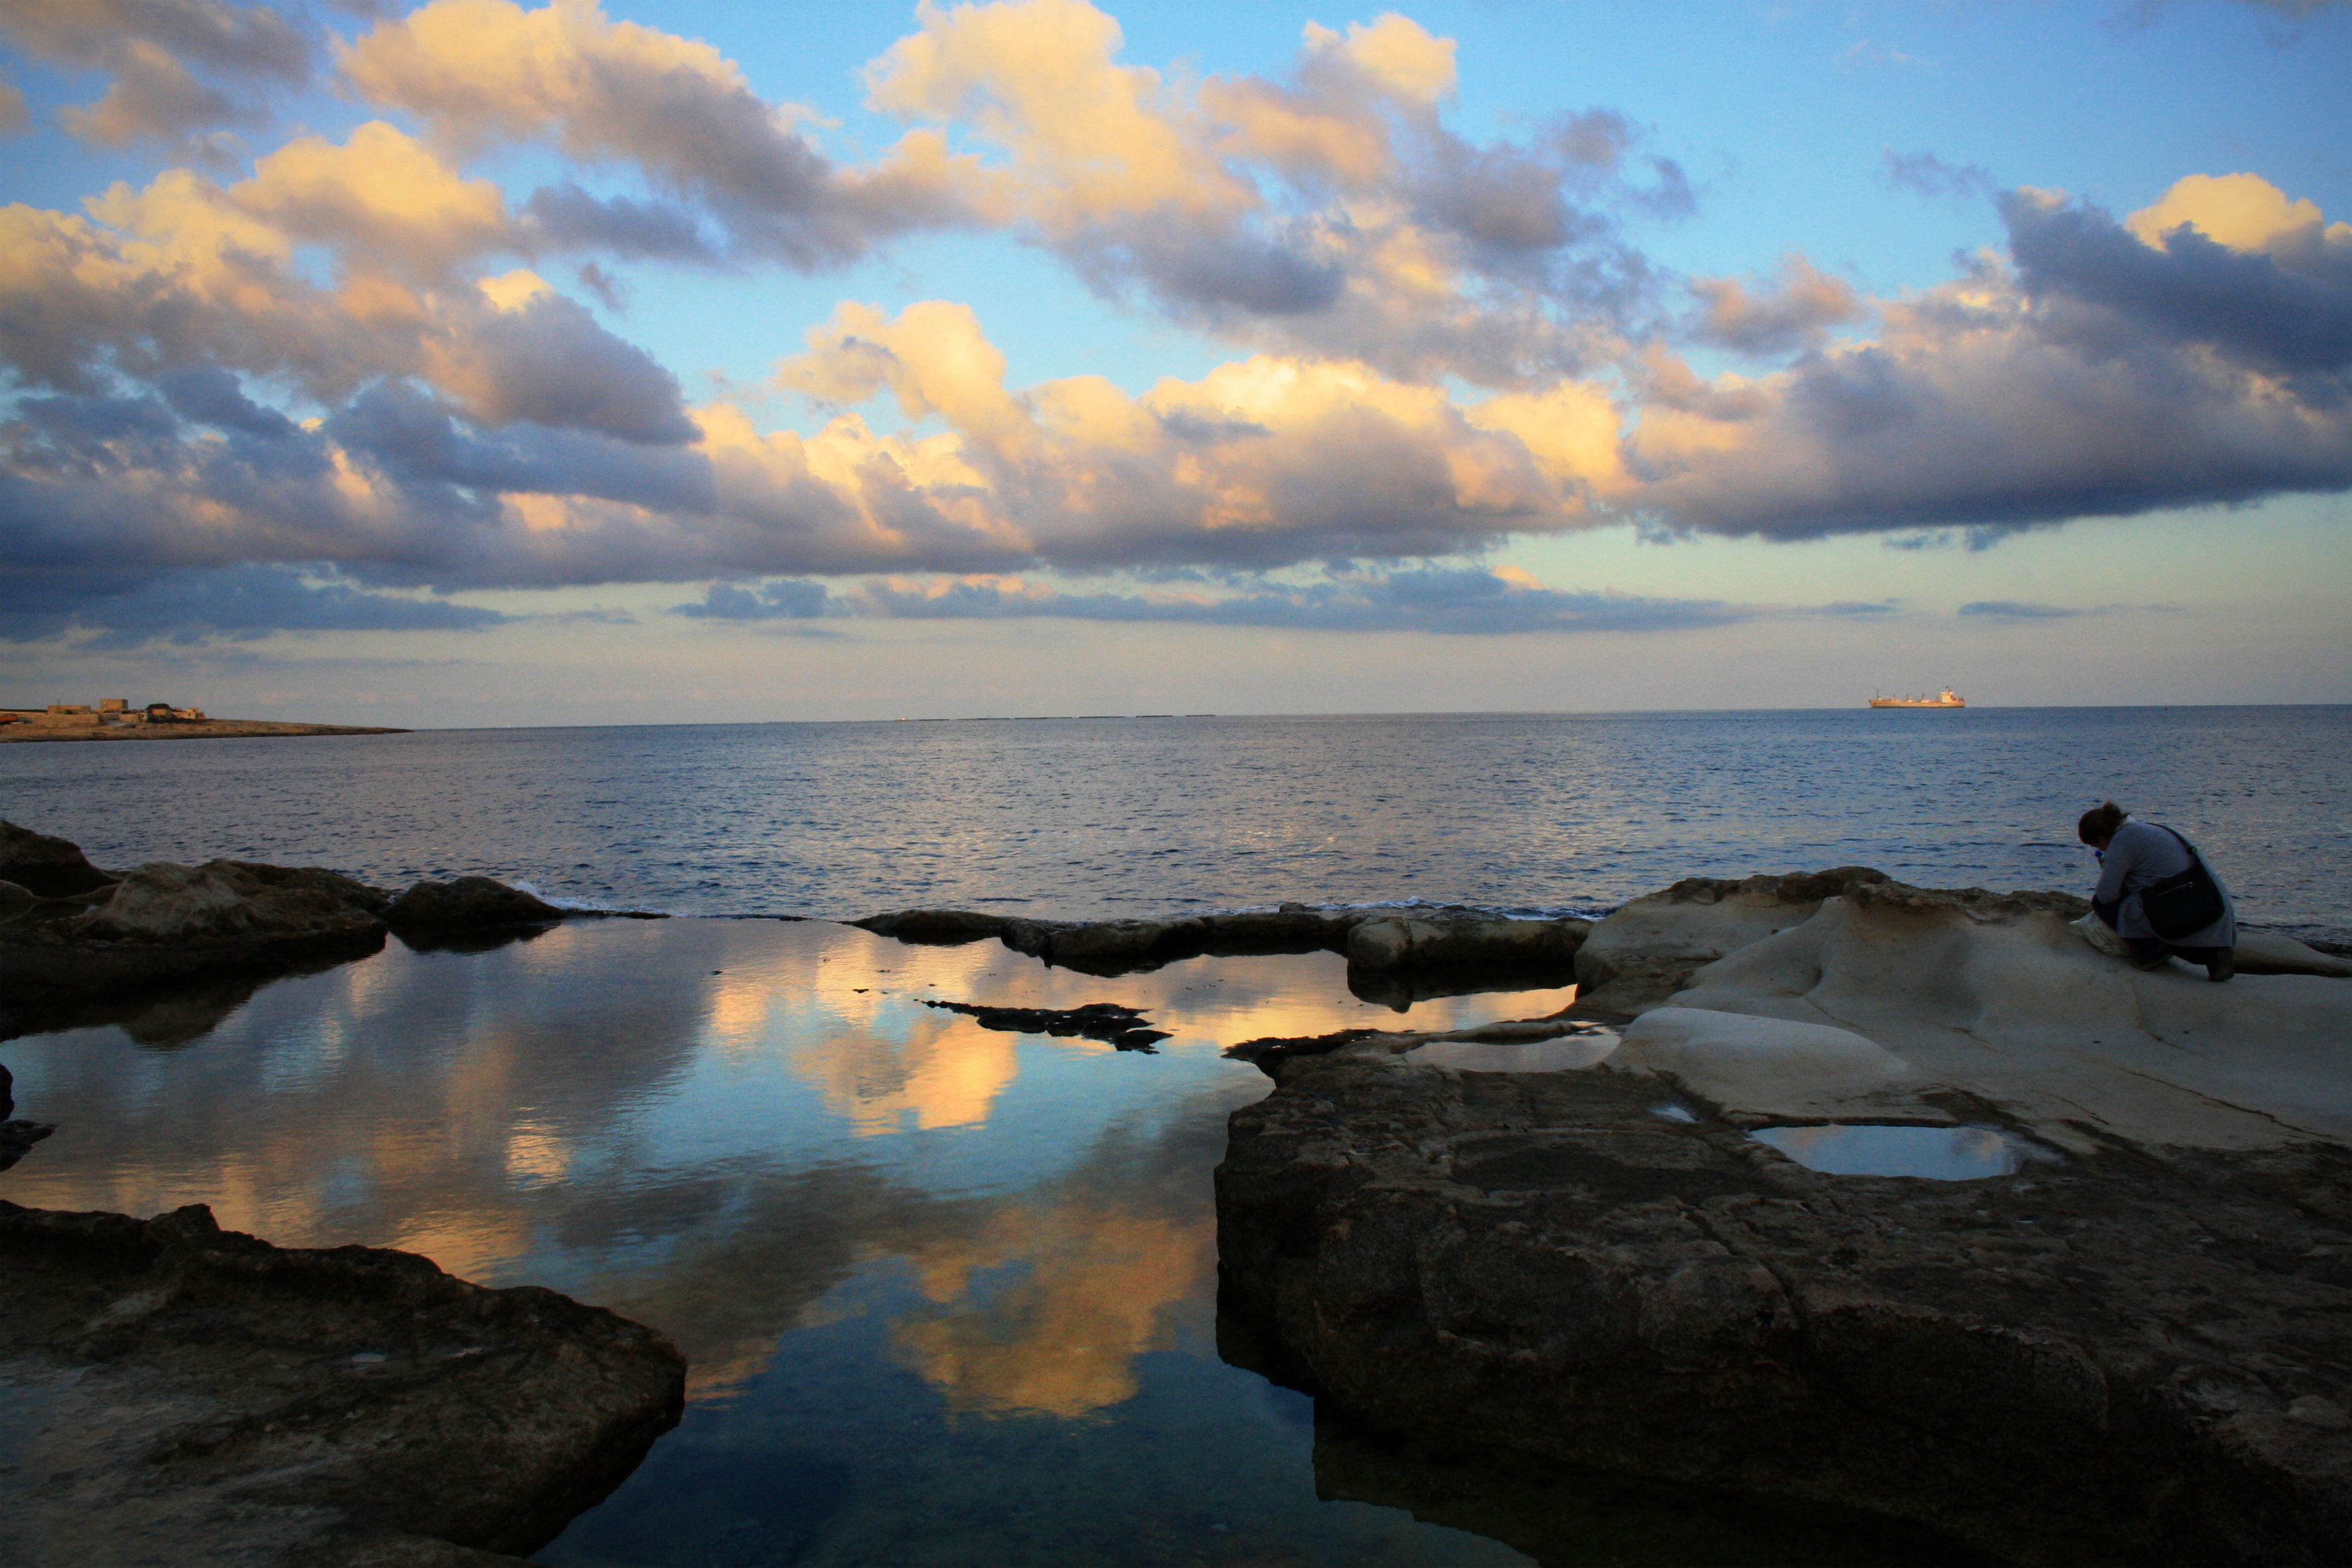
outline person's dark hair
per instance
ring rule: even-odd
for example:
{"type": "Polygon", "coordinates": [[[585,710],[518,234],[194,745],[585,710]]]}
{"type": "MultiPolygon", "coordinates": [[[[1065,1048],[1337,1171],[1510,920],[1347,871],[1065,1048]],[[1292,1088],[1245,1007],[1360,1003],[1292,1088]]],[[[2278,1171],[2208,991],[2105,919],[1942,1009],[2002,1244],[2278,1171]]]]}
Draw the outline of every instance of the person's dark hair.
{"type": "Polygon", "coordinates": [[[2078,821],[2078,838],[2085,844],[2097,845],[2109,841],[2126,818],[2126,813],[2113,801],[2107,801],[2099,806],[2084,814],[2078,821]]]}

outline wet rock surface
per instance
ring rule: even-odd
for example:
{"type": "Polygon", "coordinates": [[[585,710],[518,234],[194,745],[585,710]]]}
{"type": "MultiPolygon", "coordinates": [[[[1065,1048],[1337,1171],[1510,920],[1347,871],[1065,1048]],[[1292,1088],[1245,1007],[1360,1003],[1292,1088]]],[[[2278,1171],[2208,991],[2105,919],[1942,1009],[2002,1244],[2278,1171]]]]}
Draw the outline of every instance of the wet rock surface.
{"type": "Polygon", "coordinates": [[[0,821],[0,881],[14,884],[34,898],[57,898],[89,892],[110,884],[114,879],[91,865],[78,847],[64,839],[41,834],[8,822],[0,821]]]}
{"type": "Polygon", "coordinates": [[[564,911],[529,893],[486,877],[467,875],[446,882],[420,881],[383,908],[383,921],[396,931],[440,934],[552,922],[564,919],[564,911]]]}
{"type": "Polygon", "coordinates": [[[195,866],[153,861],[116,876],[97,870],[69,843],[0,821],[0,879],[23,890],[23,898],[0,893],[0,1038],[37,1027],[64,1027],[94,1006],[107,1015],[137,1010],[142,997],[243,975],[268,975],[366,956],[381,948],[389,930],[419,948],[450,946],[546,926],[574,914],[485,876],[418,883],[398,897],[329,869],[217,859],[195,866]]]}
{"type": "Polygon", "coordinates": [[[1141,1010],[1113,1004],[1088,1004],[1069,1010],[1003,1006],[925,999],[922,1005],[971,1016],[986,1028],[1007,1032],[1088,1038],[1112,1045],[1118,1050],[1156,1053],[1156,1042],[1170,1037],[1168,1032],[1152,1029],[1141,1010]]]}
{"type": "Polygon", "coordinates": [[[1854,1508],[1947,1530],[2001,1555],[2031,1563],[2329,1563],[2352,1555],[2352,1433],[2326,1418],[2352,1401],[2352,1162],[2332,1145],[2163,1159],[2122,1147],[2055,1169],[1967,1183],[1822,1175],[1796,1166],[1717,1116],[1685,1124],[1658,1114],[1659,1081],[1641,1073],[1470,1074],[1412,1068],[1361,1047],[1285,1063],[1279,1092],[1235,1113],[1216,1191],[1228,1309],[1256,1326],[1292,1380],[1374,1428],[1504,1447],[1524,1457],[1854,1508]]]}
{"type": "Polygon", "coordinates": [[[542,1289],[487,1289],[447,1276],[421,1257],[368,1248],[284,1249],[217,1227],[201,1205],[143,1221],[119,1215],[52,1213],[0,1203],[0,1559],[29,1568],[86,1568],[89,1564],[404,1564],[508,1562],[543,1544],[621,1480],[681,1411],[684,1361],[654,1331],[542,1289]]]}
{"type": "Polygon", "coordinates": [[[2325,1563],[2352,1560],[2352,983],[2287,946],[2225,986],[2182,968],[2147,973],[2093,952],[2065,923],[2084,907],[2070,895],[1916,889],[1852,868],[1810,876],[1679,884],[1601,921],[1577,960],[1591,989],[1541,1030],[1591,1018],[1625,1026],[1598,1067],[1550,1047],[1548,1070],[1455,1070],[1420,1037],[1360,1031],[1235,1047],[1277,1079],[1274,1096],[1235,1113],[1216,1192],[1226,1301],[1295,1381],[1375,1430],[1503,1447],[1527,1458],[1864,1510],[1954,1532],[1998,1555],[2034,1563],[2325,1563]],[[1924,1138],[2015,1139],[2041,1153],[2011,1173],[1948,1181],[1809,1171],[1754,1135],[1853,1126],[1924,1138]]]}
{"type": "Polygon", "coordinates": [[[1416,997],[1498,987],[1530,988],[1564,984],[1573,976],[1577,952],[1593,922],[1571,917],[1546,920],[1500,918],[1469,908],[1417,909],[1408,912],[1286,904],[1275,910],[1222,912],[1180,919],[1061,922],[953,910],[912,910],[849,922],[877,934],[914,942],[950,944],[996,938],[1011,948],[1058,966],[1107,976],[1148,971],[1186,958],[1328,951],[1348,958],[1349,988],[1361,997],[1404,1006],[1416,997]]]}

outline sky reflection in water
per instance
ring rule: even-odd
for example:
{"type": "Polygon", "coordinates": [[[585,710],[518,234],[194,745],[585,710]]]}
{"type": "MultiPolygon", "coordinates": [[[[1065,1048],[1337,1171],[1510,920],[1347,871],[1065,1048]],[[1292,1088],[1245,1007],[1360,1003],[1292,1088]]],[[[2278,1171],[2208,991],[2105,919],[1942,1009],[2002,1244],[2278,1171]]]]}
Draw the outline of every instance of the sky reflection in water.
{"type": "Polygon", "coordinates": [[[541,1283],[660,1327],[692,1361],[688,1411],[627,1483],[537,1557],[553,1566],[1039,1563],[1446,1565],[1546,1562],[1819,1563],[1952,1560],[1864,1521],[1603,1476],[1511,1480],[1480,1459],[1411,1455],[1318,1416],[1310,1401],[1220,1359],[1211,1170],[1223,1153],[1227,1114],[1267,1092],[1264,1077],[1217,1054],[1235,1041],[1375,1023],[1440,1030],[1557,1011],[1564,990],[1423,1000],[1403,1013],[1350,997],[1332,954],[1192,961],[1112,980],[1050,969],[993,943],[911,948],[826,922],[682,921],[576,923],[481,952],[407,950],[265,985],[232,982],[142,1007],[116,1022],[0,1044],[23,1114],[60,1129],[0,1180],[0,1196],[35,1206],[148,1213],[204,1201],[225,1225],[286,1244],[396,1246],[485,1284],[541,1283]],[[1142,1008],[1170,1036],[1157,1055],[1122,1054],[1092,1041],[993,1032],[921,998],[1061,1008],[1104,1001],[1142,1008]]]}
{"type": "Polygon", "coordinates": [[[546,1284],[658,1326],[691,1358],[690,1415],[627,1486],[543,1555],[549,1563],[787,1561],[972,1557],[988,1539],[1013,1556],[1192,1555],[1228,1536],[1279,1561],[1521,1562],[1508,1548],[1375,1508],[1314,1500],[1307,1402],[1216,1359],[1211,1169],[1223,1152],[1226,1114],[1266,1091],[1262,1075],[1217,1053],[1237,1040],[1377,1023],[1442,1028],[1554,1011],[1568,992],[1447,997],[1399,1012],[1349,996],[1341,960],[1328,954],[1192,961],[1113,980],[1050,969],[993,943],[913,948],[824,922],[683,921],[574,924],[482,953],[387,952],[320,974],[183,998],[118,1024],[8,1042],[21,1113],[58,1123],[59,1134],[0,1181],[0,1194],[27,1205],[145,1213],[205,1201],[225,1224],[291,1246],[360,1243],[415,1250],[470,1279],[546,1284]],[[1100,1000],[1139,1006],[1172,1036],[1150,1057],[1082,1040],[1012,1035],[919,1003],[924,997],[1061,1008],[1100,1000]],[[1171,1489],[1192,1468],[1197,1501],[1171,1489]]]}

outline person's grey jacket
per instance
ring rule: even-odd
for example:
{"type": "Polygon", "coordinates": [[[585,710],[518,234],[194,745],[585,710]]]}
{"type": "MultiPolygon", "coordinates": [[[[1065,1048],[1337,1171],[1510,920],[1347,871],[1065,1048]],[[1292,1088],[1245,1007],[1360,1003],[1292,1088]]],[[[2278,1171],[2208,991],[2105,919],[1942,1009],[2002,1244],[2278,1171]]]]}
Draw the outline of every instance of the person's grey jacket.
{"type": "Polygon", "coordinates": [[[2208,860],[2206,866],[2221,893],[2225,908],[2221,919],[2201,931],[2180,937],[2160,938],[2147,924],[2141,909],[2139,890],[2189,868],[2191,858],[2169,831],[2127,817],[2118,827],[2104,853],[2102,872],[2094,898],[2101,904],[2122,898],[2116,928],[2123,937],[2158,940],[2180,948],[2235,948],[2237,932],[2234,903],[2226,886],[2208,860]]]}

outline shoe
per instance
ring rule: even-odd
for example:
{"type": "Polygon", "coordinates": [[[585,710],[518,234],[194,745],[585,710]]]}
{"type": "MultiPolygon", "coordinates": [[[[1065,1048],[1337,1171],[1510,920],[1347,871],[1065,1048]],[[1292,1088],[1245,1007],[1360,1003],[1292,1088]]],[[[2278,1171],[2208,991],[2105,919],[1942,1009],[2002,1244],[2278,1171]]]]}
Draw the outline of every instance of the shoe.
{"type": "Polygon", "coordinates": [[[2234,954],[2233,950],[2222,950],[2218,956],[2208,962],[2206,965],[2207,978],[2213,983],[2228,982],[2235,973],[2234,954]]]}

